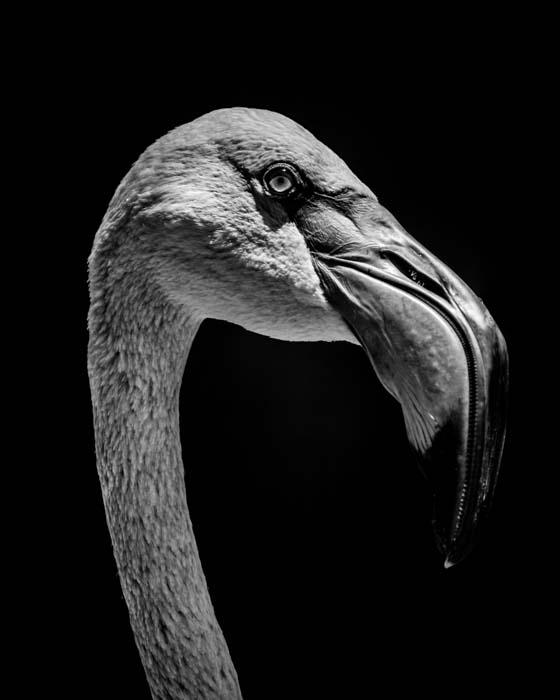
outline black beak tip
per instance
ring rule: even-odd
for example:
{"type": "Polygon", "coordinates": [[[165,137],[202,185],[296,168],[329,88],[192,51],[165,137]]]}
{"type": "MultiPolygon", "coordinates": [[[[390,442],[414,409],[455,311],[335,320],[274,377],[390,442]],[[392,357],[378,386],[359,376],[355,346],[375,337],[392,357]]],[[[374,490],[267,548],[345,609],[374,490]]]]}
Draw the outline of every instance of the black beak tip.
{"type": "Polygon", "coordinates": [[[474,545],[474,532],[468,531],[463,531],[458,537],[456,532],[455,537],[451,537],[447,529],[441,526],[441,523],[434,519],[432,523],[435,540],[437,548],[444,560],[443,564],[445,569],[451,568],[464,560],[471,551],[474,545]]]}
{"type": "Polygon", "coordinates": [[[447,569],[451,568],[462,562],[466,557],[470,549],[465,551],[461,552],[451,549],[446,555],[444,561],[444,568],[447,569]]]}
{"type": "Polygon", "coordinates": [[[462,535],[450,542],[444,540],[436,533],[436,537],[438,548],[444,559],[444,568],[448,569],[460,563],[465,560],[474,547],[478,537],[474,530],[463,532],[462,535]]]}
{"type": "Polygon", "coordinates": [[[443,556],[443,565],[445,569],[451,568],[463,561],[466,556],[468,552],[462,553],[458,551],[452,546],[444,545],[438,542],[438,549],[443,556]]]}

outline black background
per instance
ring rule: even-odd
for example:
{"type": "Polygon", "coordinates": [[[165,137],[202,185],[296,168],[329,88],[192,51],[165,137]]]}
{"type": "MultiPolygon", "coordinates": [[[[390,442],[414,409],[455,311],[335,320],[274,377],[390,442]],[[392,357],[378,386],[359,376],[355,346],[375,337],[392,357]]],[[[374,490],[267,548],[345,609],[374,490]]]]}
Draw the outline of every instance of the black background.
{"type": "MultiPolygon", "coordinates": [[[[155,66],[145,57],[119,56],[109,68],[93,60],[75,73],[66,61],[58,65],[58,86],[52,109],[51,163],[57,201],[64,197],[68,214],[58,228],[65,266],[50,285],[64,341],[46,340],[63,373],[54,379],[65,407],[45,445],[62,456],[50,481],[57,495],[48,505],[48,555],[42,571],[52,583],[51,613],[66,643],[52,651],[60,697],[76,697],[76,683],[90,695],[108,698],[150,698],[112,556],[96,474],[86,362],[87,258],[97,228],[116,186],[143,149],[166,131],[214,108],[239,105],[277,110],[299,122],[339,154],[413,236],[456,271],[484,300],[507,339],[512,369],[509,430],[494,509],[478,548],[459,566],[445,571],[431,535],[431,498],[408,447],[399,405],[382,390],[361,349],[343,344],[288,344],[261,337],[224,323],[205,321],[192,348],[181,392],[182,436],[189,505],[214,605],[237,668],[245,699],[369,697],[385,686],[397,693],[503,688],[504,682],[537,687],[548,664],[542,643],[548,612],[545,594],[549,573],[544,548],[543,496],[548,468],[534,447],[543,428],[537,407],[531,399],[530,351],[533,345],[535,294],[520,271],[526,269],[531,222],[520,173],[529,134],[518,90],[522,68],[487,47],[482,61],[467,53],[459,60],[436,55],[432,64],[418,66],[412,56],[398,68],[390,59],[360,58],[361,70],[318,71],[309,56],[284,66],[282,51],[272,51],[261,74],[245,63],[226,74],[225,66],[202,72],[203,55],[185,57],[183,71],[171,71],[163,56],[155,66]]],[[[40,404],[36,414],[49,418],[50,406],[40,404]]]]}

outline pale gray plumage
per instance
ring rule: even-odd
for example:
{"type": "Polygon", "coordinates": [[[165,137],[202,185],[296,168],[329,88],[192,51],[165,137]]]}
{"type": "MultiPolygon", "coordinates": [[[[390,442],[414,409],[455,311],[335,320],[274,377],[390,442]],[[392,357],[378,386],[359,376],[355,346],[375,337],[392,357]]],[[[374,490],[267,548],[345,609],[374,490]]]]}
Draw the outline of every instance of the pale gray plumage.
{"type": "MultiPolygon", "coordinates": [[[[404,405],[405,386],[415,386],[404,359],[392,374],[385,371],[380,354],[391,344],[393,358],[400,354],[404,340],[391,329],[412,323],[417,310],[434,341],[429,376],[445,376],[441,387],[453,385],[451,410],[439,411],[443,393],[422,396],[422,422],[413,423],[425,454],[444,425],[455,419],[460,433],[457,462],[464,496],[471,474],[467,465],[465,427],[470,377],[459,339],[481,346],[473,355],[486,371],[477,378],[481,392],[487,390],[493,358],[500,347],[500,335],[483,306],[470,298],[473,293],[408,235],[338,157],[303,128],[283,116],[265,111],[239,108],[215,111],[171,132],[147,149],[119,186],[95,239],[90,261],[89,366],[98,468],[112,543],[133,630],[154,698],[208,700],[241,698],[237,676],[211,604],[188,512],[179,437],[178,398],[182,375],[193,338],[203,318],[224,319],[256,332],[284,340],[362,341],[386,385],[404,405]],[[366,297],[378,268],[377,285],[397,280],[388,295],[393,314],[378,314],[376,329],[387,323],[382,336],[364,338],[360,324],[364,321],[362,300],[355,297],[365,263],[359,258],[332,257],[344,248],[377,251],[390,247],[411,260],[422,279],[439,279],[448,297],[432,308],[429,289],[417,290],[390,258],[375,260],[365,278],[366,297]],[[304,216],[268,190],[261,173],[272,163],[296,164],[317,196],[299,200],[304,216]],[[457,331],[442,317],[456,312],[454,306],[463,308],[457,331]],[[336,286],[346,273],[349,264],[356,265],[348,285],[336,286]],[[493,328],[486,346],[486,328],[493,328]],[[337,298],[342,312],[332,305],[337,298]]],[[[462,505],[445,527],[450,538],[439,537],[449,559],[465,530],[460,519],[462,505]]],[[[410,332],[406,338],[406,358],[420,341],[410,332]]],[[[484,441],[484,429],[470,426],[468,435],[484,441]]],[[[412,361],[428,377],[422,358],[412,361]]],[[[409,403],[420,406],[417,389],[409,403]]],[[[499,464],[500,444],[493,454],[499,464]]],[[[365,320],[373,322],[369,306],[365,320]]]]}

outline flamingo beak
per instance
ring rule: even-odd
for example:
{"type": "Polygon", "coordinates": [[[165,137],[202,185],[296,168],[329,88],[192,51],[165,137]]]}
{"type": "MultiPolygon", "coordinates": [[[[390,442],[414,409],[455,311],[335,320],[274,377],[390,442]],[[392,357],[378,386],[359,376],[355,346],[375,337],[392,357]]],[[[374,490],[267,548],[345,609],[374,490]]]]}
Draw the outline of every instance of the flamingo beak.
{"type": "Polygon", "coordinates": [[[382,384],[401,403],[408,437],[434,493],[433,529],[447,568],[461,561],[472,548],[485,516],[489,511],[499,469],[505,434],[508,381],[508,354],[503,336],[482,302],[452,271],[405,232],[391,215],[376,204],[373,217],[353,217],[359,236],[338,235],[335,245],[322,244],[313,249],[314,263],[327,297],[342,316],[365,350],[382,384]]]}

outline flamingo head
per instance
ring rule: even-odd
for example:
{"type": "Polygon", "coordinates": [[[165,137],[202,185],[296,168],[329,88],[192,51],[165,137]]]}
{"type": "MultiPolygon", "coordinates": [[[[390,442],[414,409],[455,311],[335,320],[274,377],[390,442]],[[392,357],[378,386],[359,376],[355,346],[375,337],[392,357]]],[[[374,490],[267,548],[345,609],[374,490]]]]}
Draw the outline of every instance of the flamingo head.
{"type": "Polygon", "coordinates": [[[281,115],[262,110],[238,108],[214,111],[170,132],[146,150],[119,186],[96,239],[92,260],[111,264],[112,271],[157,288],[171,303],[201,318],[221,319],[274,338],[299,341],[340,340],[361,344],[385,388],[401,403],[409,440],[435,494],[434,525],[437,543],[448,567],[462,559],[471,550],[480,521],[488,510],[499,467],[505,431],[505,405],[507,389],[507,351],[503,337],[481,300],[446,266],[409,235],[339,157],[298,124],[281,115]]]}

